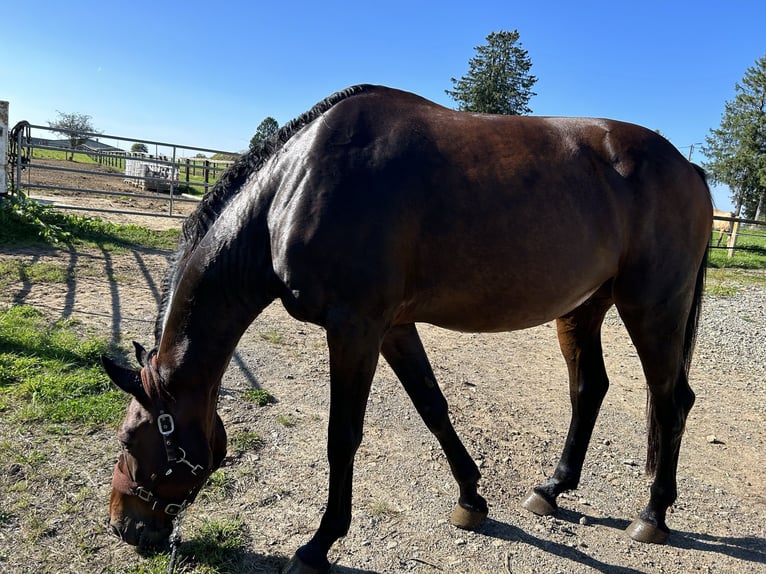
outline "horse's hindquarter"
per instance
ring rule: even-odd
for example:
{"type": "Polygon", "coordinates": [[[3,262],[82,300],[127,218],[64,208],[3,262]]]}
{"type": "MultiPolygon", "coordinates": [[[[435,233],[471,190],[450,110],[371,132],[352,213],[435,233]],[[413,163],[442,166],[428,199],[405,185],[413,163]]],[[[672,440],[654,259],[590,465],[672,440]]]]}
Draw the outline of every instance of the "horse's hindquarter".
{"type": "MultiPolygon", "coordinates": [[[[409,102],[379,100],[367,109],[361,100],[349,111],[338,105],[322,123],[303,135],[311,141],[302,143],[305,160],[293,175],[283,216],[275,227],[275,268],[287,287],[287,308],[302,317],[320,322],[329,305],[340,304],[386,316],[392,323],[428,322],[459,330],[482,331],[519,329],[551,320],[577,306],[616,274],[632,233],[640,202],[651,207],[654,197],[638,197],[634,173],[620,173],[614,158],[607,157],[604,142],[609,131],[623,125],[594,120],[566,120],[480,116],[453,112],[409,96],[409,102]]],[[[631,142],[616,142],[627,151],[631,142]]]]}

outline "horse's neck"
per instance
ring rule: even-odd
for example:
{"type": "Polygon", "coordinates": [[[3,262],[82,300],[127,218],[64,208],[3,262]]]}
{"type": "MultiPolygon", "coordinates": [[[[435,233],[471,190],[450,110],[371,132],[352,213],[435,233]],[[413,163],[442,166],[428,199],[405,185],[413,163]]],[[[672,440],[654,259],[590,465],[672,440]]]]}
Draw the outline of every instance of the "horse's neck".
{"type": "Polygon", "coordinates": [[[273,276],[270,263],[268,234],[265,224],[254,229],[252,225],[226,226],[233,231],[231,237],[223,237],[216,233],[216,239],[203,241],[188,259],[175,287],[166,313],[158,356],[166,368],[169,386],[180,385],[210,390],[210,396],[216,397],[221,378],[241,336],[259,313],[274,299],[273,276]]]}

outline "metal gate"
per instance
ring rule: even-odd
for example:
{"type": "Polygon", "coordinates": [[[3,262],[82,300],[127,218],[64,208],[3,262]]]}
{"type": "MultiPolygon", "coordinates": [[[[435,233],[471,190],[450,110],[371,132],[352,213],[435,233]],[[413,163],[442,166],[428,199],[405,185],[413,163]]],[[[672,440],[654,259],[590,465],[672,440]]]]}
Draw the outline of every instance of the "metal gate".
{"type": "Polygon", "coordinates": [[[11,190],[60,209],[80,211],[174,218],[184,218],[238,155],[231,152],[142,139],[88,132],[74,132],[21,121],[9,132],[8,173],[11,190]]]}

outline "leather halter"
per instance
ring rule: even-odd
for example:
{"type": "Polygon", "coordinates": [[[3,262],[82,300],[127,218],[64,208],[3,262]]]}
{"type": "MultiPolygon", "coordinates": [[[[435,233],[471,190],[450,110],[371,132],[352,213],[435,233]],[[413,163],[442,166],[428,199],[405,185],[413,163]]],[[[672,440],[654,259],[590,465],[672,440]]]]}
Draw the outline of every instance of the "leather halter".
{"type": "Polygon", "coordinates": [[[152,510],[161,510],[174,518],[193,502],[212,470],[187,460],[185,450],[178,445],[175,434],[175,420],[167,411],[163,397],[166,393],[161,384],[161,379],[156,367],[156,349],[148,355],[147,360],[140,373],[142,386],[147,395],[154,404],[154,411],[158,413],[156,420],[158,431],[162,438],[166,454],[167,465],[164,472],[153,474],[149,485],[141,485],[130,477],[129,472],[121,467],[124,455],[117,461],[112,480],[112,487],[120,493],[137,497],[151,505],[152,510]],[[189,467],[192,475],[202,477],[201,483],[190,490],[181,502],[174,501],[158,496],[152,492],[164,480],[171,477],[178,463],[189,467]]]}

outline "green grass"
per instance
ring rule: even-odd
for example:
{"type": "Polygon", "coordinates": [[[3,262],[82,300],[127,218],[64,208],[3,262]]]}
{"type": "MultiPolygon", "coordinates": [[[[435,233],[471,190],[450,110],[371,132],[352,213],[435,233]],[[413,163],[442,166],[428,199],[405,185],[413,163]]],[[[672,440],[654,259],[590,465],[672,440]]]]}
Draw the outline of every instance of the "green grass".
{"type": "Polygon", "coordinates": [[[284,343],[283,337],[276,329],[271,329],[267,331],[262,331],[258,333],[259,337],[263,340],[269,343],[277,345],[284,343]]]}
{"type": "Polygon", "coordinates": [[[230,498],[235,489],[236,484],[236,480],[230,476],[222,469],[218,469],[211,474],[205,486],[200,493],[201,500],[210,500],[220,502],[230,498]]]}
{"type": "Polygon", "coordinates": [[[260,448],[263,444],[263,439],[258,433],[250,431],[241,431],[229,437],[229,444],[231,448],[239,452],[254,451],[260,448]]]}
{"type": "Polygon", "coordinates": [[[233,572],[241,570],[245,549],[249,542],[249,534],[241,516],[227,520],[216,520],[204,519],[198,530],[192,538],[181,546],[179,554],[198,565],[194,572],[206,573],[233,572]]]}
{"type": "Polygon", "coordinates": [[[281,414],[277,416],[277,423],[286,428],[291,428],[297,425],[298,421],[295,417],[289,414],[281,414]]]}
{"type": "Polygon", "coordinates": [[[707,272],[705,291],[705,295],[721,296],[728,297],[736,295],[743,287],[750,285],[766,285],[766,274],[758,270],[754,270],[726,267],[719,268],[709,268],[707,272]]]}
{"type": "Polygon", "coordinates": [[[30,262],[18,260],[2,260],[0,263],[0,286],[6,286],[13,282],[21,280],[36,283],[64,283],[71,278],[71,273],[66,265],[62,264],[47,262],[30,262]]]}
{"type": "MultiPolygon", "coordinates": [[[[766,230],[742,229],[737,237],[736,247],[733,258],[728,258],[728,250],[719,248],[710,249],[709,266],[715,268],[766,269],[766,230]]],[[[721,245],[726,245],[724,240],[721,245]]],[[[715,245],[716,241],[711,244],[715,245]]]]}
{"type": "MultiPolygon", "coordinates": [[[[191,161],[188,167],[189,173],[187,182],[187,165],[183,162],[178,163],[178,181],[175,186],[179,192],[197,196],[201,196],[208,191],[222,174],[224,170],[223,166],[217,167],[209,166],[208,187],[205,186],[204,167],[204,159],[200,158],[191,161]]],[[[101,165],[122,173],[125,168],[124,157],[112,157],[100,159],[81,152],[75,152],[71,161],[69,160],[69,150],[55,150],[32,148],[32,159],[67,161],[84,164],[101,165]]]]}
{"type": "MultiPolygon", "coordinates": [[[[32,159],[60,160],[62,161],[69,160],[69,150],[56,150],[33,148],[32,151],[32,159]]],[[[82,152],[74,152],[73,158],[71,161],[78,163],[97,164],[98,162],[87,154],[82,152]]]]}
{"type": "Polygon", "coordinates": [[[98,219],[71,214],[62,213],[21,196],[0,200],[0,243],[5,245],[34,244],[48,244],[95,245],[104,250],[114,250],[129,247],[137,247],[157,249],[173,249],[178,243],[179,230],[156,231],[135,225],[118,225],[98,219]]]}
{"type": "MultiPolygon", "coordinates": [[[[230,519],[218,520],[204,519],[188,539],[184,539],[179,547],[176,572],[190,574],[232,574],[246,571],[245,551],[250,539],[249,532],[241,517],[237,517],[230,519]]],[[[135,574],[166,574],[170,559],[169,553],[159,553],[147,557],[138,564],[120,572],[135,574]]]]}
{"type": "Polygon", "coordinates": [[[76,423],[91,425],[115,425],[120,419],[127,403],[123,393],[113,389],[99,362],[100,355],[109,351],[106,340],[90,337],[82,337],[76,330],[76,323],[70,320],[50,322],[41,311],[29,306],[16,306],[0,312],[0,409],[6,417],[24,423],[43,422],[47,424],[76,423]]]}
{"type": "Polygon", "coordinates": [[[252,402],[259,406],[265,406],[272,403],[276,402],[274,398],[269,391],[262,389],[249,389],[242,394],[243,398],[248,401],[252,402]]]}

